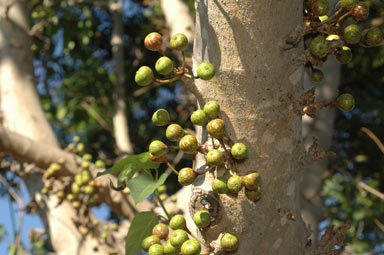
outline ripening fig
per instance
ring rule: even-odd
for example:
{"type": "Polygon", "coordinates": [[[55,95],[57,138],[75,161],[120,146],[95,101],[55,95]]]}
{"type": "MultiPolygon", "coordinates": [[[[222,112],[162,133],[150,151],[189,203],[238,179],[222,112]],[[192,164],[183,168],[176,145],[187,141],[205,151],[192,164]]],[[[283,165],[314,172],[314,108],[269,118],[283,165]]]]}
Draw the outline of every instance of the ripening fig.
{"type": "Polygon", "coordinates": [[[162,142],[158,140],[155,140],[154,142],[153,140],[149,146],[149,152],[153,155],[157,157],[164,155],[168,147],[167,145],[166,145],[162,142]]]}
{"type": "Polygon", "coordinates": [[[173,61],[169,58],[165,56],[163,56],[158,59],[155,65],[155,70],[159,73],[163,75],[166,75],[172,72],[174,67],[174,65],[173,61]]]}
{"type": "Polygon", "coordinates": [[[355,5],[352,9],[352,14],[355,19],[360,21],[366,19],[369,15],[369,9],[368,5],[364,2],[359,2],[359,3],[355,5]]]}
{"type": "Polygon", "coordinates": [[[214,150],[211,150],[207,153],[206,158],[208,164],[211,165],[217,166],[222,164],[224,161],[224,157],[222,152],[216,149],[212,149],[214,150]]]}
{"type": "Polygon", "coordinates": [[[179,183],[185,186],[192,184],[195,180],[197,176],[195,172],[194,172],[192,168],[187,168],[189,167],[185,168],[184,168],[179,171],[178,178],[179,183]]]}
{"type": "Polygon", "coordinates": [[[174,230],[181,229],[185,229],[186,227],[186,221],[184,217],[184,216],[178,214],[172,217],[169,223],[169,226],[174,230]]]}
{"type": "Polygon", "coordinates": [[[329,41],[328,42],[324,36],[317,36],[311,41],[310,46],[310,52],[315,56],[319,58],[323,58],[327,56],[330,48],[329,41]]]}
{"type": "Polygon", "coordinates": [[[168,240],[165,245],[164,248],[164,255],[179,255],[179,253],[180,249],[173,246],[172,245],[170,242],[170,240],[168,240]]]}
{"type": "Polygon", "coordinates": [[[216,193],[221,194],[225,194],[229,192],[229,189],[227,185],[228,180],[229,179],[223,176],[221,177],[219,177],[213,180],[212,185],[212,190],[216,193]]]}
{"type": "Polygon", "coordinates": [[[135,77],[135,81],[138,85],[142,86],[146,86],[152,83],[154,76],[153,72],[151,68],[147,66],[141,66],[136,73],[135,77]]]}
{"type": "Polygon", "coordinates": [[[82,166],[83,169],[89,169],[89,168],[91,164],[91,162],[89,161],[83,161],[81,166],[82,166]]]}
{"type": "Polygon", "coordinates": [[[80,142],[80,137],[78,136],[74,136],[73,138],[73,142],[76,143],[80,142]]]}
{"type": "Polygon", "coordinates": [[[86,187],[85,185],[84,192],[85,194],[90,195],[94,193],[94,188],[92,186],[88,185],[86,187]]]}
{"type": "Polygon", "coordinates": [[[105,164],[104,161],[100,160],[98,160],[95,162],[95,166],[99,168],[105,168],[105,164]]]}
{"type": "Polygon", "coordinates": [[[329,2],[326,0],[313,0],[311,4],[311,11],[314,16],[322,16],[327,15],[328,11],[329,13],[330,7],[329,2]]]}
{"type": "Polygon", "coordinates": [[[92,161],[92,155],[88,153],[87,153],[83,155],[83,160],[88,161],[92,161]]]}
{"type": "Polygon", "coordinates": [[[222,247],[224,251],[229,252],[235,251],[238,248],[239,244],[237,236],[233,234],[229,233],[225,233],[222,237],[220,241],[221,247],[222,247]]]}
{"type": "Polygon", "coordinates": [[[311,76],[311,78],[310,76],[312,82],[319,82],[323,80],[324,74],[321,70],[317,69],[313,68],[315,69],[312,69],[311,76]]]}
{"type": "Polygon", "coordinates": [[[340,110],[345,111],[351,111],[353,110],[355,106],[355,102],[354,98],[351,94],[345,93],[344,93],[337,98],[336,103],[337,106],[340,110]]]}
{"type": "Polygon", "coordinates": [[[171,233],[171,234],[169,239],[172,246],[177,247],[175,248],[180,248],[184,242],[186,242],[188,239],[188,235],[186,231],[181,229],[178,229],[171,233]]]}
{"type": "Polygon", "coordinates": [[[205,113],[206,113],[208,117],[213,119],[218,117],[220,112],[220,108],[219,104],[215,101],[210,101],[205,104],[203,109],[205,113]]]}
{"type": "Polygon", "coordinates": [[[176,124],[172,124],[168,126],[166,130],[166,136],[168,140],[175,142],[180,140],[185,134],[184,130],[180,125],[176,124]]]}
{"type": "Polygon", "coordinates": [[[76,196],[73,194],[71,193],[67,195],[66,198],[68,201],[72,201],[76,199],[76,196]]]}
{"type": "Polygon", "coordinates": [[[206,210],[200,210],[195,213],[193,217],[193,220],[197,227],[202,228],[208,227],[210,225],[211,221],[211,214],[206,210]]]}
{"type": "Polygon", "coordinates": [[[350,24],[352,25],[348,25],[344,30],[343,37],[346,43],[351,44],[355,44],[359,42],[360,42],[361,34],[361,30],[359,26],[355,24],[350,24]]]}
{"type": "Polygon", "coordinates": [[[213,137],[217,139],[219,139],[223,137],[225,133],[225,125],[223,120],[221,119],[213,119],[215,120],[211,120],[207,125],[207,132],[213,137]]]}
{"type": "Polygon", "coordinates": [[[197,151],[199,144],[196,138],[197,137],[195,137],[191,135],[184,135],[186,136],[182,137],[179,143],[179,148],[185,152],[188,153],[194,153],[197,151]]]}
{"type": "Polygon", "coordinates": [[[164,126],[169,124],[170,122],[170,117],[168,111],[164,109],[158,109],[152,116],[152,122],[157,126],[164,126]]]}
{"type": "Polygon", "coordinates": [[[243,178],[244,186],[249,190],[257,190],[260,185],[260,177],[259,173],[255,172],[253,172],[241,177],[243,178]]]}
{"type": "Polygon", "coordinates": [[[113,225],[112,223],[111,230],[114,231],[118,231],[119,227],[119,225],[115,223],[113,225]]]}
{"type": "Polygon", "coordinates": [[[147,35],[144,40],[144,44],[147,49],[153,51],[159,51],[161,47],[162,43],[162,37],[159,33],[155,32],[152,32],[147,35]]]}
{"type": "Polygon", "coordinates": [[[56,194],[56,195],[59,199],[63,199],[65,196],[65,192],[61,190],[62,191],[58,191],[56,194]]]}
{"type": "Polygon", "coordinates": [[[247,148],[245,144],[241,143],[236,143],[232,146],[231,150],[231,154],[235,159],[240,160],[244,159],[247,155],[247,148]]]}
{"type": "Polygon", "coordinates": [[[73,202],[71,203],[74,208],[76,209],[80,208],[81,204],[80,201],[76,200],[75,201],[71,201],[73,202]]]}
{"type": "Polygon", "coordinates": [[[152,235],[147,237],[142,241],[142,248],[146,251],[148,251],[150,247],[154,244],[159,244],[160,242],[160,238],[158,236],[152,235]]]}
{"type": "Polygon", "coordinates": [[[79,194],[80,192],[80,186],[76,183],[72,183],[71,188],[72,193],[75,194],[79,194]]]}
{"type": "Polygon", "coordinates": [[[44,186],[41,190],[41,193],[44,194],[48,194],[49,193],[49,189],[45,187],[44,186]]]}
{"type": "Polygon", "coordinates": [[[365,31],[364,32],[362,38],[362,42],[368,45],[369,46],[378,46],[383,40],[383,33],[380,28],[376,27],[372,28],[371,28],[365,31]]]}
{"type": "Polygon", "coordinates": [[[183,51],[187,48],[188,44],[188,40],[186,36],[185,35],[181,33],[177,33],[171,37],[170,44],[171,48],[172,48],[177,51],[183,51]]]}
{"type": "Polygon", "coordinates": [[[208,117],[204,111],[200,109],[193,112],[190,118],[192,123],[195,125],[205,126],[208,122],[208,117]]]}
{"type": "Polygon", "coordinates": [[[165,201],[168,197],[168,195],[163,193],[164,194],[160,194],[159,197],[159,198],[161,201],[165,201]]]}
{"type": "Polygon", "coordinates": [[[250,190],[246,189],[245,192],[246,197],[251,201],[255,202],[259,200],[261,196],[260,190],[260,186],[255,190],[250,190]]]}
{"type": "Polygon", "coordinates": [[[158,244],[154,244],[149,248],[148,253],[150,255],[163,255],[164,253],[164,249],[162,245],[158,244]]]}
{"type": "Polygon", "coordinates": [[[164,185],[160,185],[157,189],[157,192],[160,193],[166,193],[167,189],[166,185],[162,184],[164,185]]]}
{"type": "Polygon", "coordinates": [[[203,80],[208,80],[212,79],[215,74],[215,70],[214,65],[208,62],[203,62],[205,63],[202,63],[198,66],[197,71],[198,77],[203,80]]]}
{"type": "Polygon", "coordinates": [[[244,187],[244,183],[242,178],[237,175],[232,175],[228,180],[227,184],[228,188],[231,193],[236,193],[240,192],[240,190],[244,187]]]}
{"type": "Polygon", "coordinates": [[[352,59],[352,53],[351,49],[347,46],[343,46],[341,50],[342,51],[338,51],[335,56],[336,56],[337,61],[341,64],[345,64],[349,63],[352,59]]]}
{"type": "Polygon", "coordinates": [[[358,0],[342,0],[340,1],[341,3],[341,7],[342,7],[349,10],[350,9],[354,7],[358,2],[358,0]]]}
{"type": "Polygon", "coordinates": [[[162,223],[159,223],[153,227],[152,234],[162,239],[166,240],[168,236],[169,232],[168,226],[162,223]]]}
{"type": "Polygon", "coordinates": [[[192,239],[183,243],[183,244],[181,247],[181,253],[184,255],[200,255],[201,250],[201,246],[199,242],[197,240],[193,239],[192,239]]]}
{"type": "Polygon", "coordinates": [[[83,226],[81,226],[79,230],[82,235],[85,236],[89,233],[89,229],[87,227],[83,226]]]}

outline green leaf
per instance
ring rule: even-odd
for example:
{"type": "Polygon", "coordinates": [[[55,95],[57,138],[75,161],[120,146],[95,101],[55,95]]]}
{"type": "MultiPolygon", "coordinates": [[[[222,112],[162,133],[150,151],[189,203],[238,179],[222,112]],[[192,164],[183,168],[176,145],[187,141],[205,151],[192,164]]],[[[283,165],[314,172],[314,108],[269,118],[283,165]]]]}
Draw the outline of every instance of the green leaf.
{"type": "Polygon", "coordinates": [[[135,217],[132,222],[127,235],[126,240],[126,250],[125,255],[137,255],[142,249],[141,243],[146,237],[151,235],[153,227],[158,223],[158,219],[156,215],[152,212],[139,212],[135,217]]]}
{"type": "Polygon", "coordinates": [[[153,193],[160,185],[164,184],[165,180],[167,179],[168,175],[167,173],[163,173],[160,177],[156,182],[152,181],[147,175],[141,175],[129,180],[126,185],[130,188],[131,193],[130,193],[135,203],[135,205],[141,201],[145,199],[153,193]]]}
{"type": "Polygon", "coordinates": [[[97,177],[107,174],[113,174],[118,175],[118,184],[119,186],[123,183],[131,179],[136,172],[141,171],[152,169],[157,169],[161,164],[151,161],[149,152],[145,152],[137,155],[131,155],[119,161],[113,165],[113,167],[103,172],[98,172],[97,177]]]}

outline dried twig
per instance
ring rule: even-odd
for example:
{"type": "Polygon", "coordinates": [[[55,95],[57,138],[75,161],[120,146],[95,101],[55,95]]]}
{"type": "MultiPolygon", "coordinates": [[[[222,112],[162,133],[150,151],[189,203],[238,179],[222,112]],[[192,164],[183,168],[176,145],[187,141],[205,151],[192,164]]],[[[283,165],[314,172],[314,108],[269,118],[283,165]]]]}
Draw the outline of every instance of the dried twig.
{"type": "Polygon", "coordinates": [[[383,154],[384,154],[384,146],[383,144],[374,133],[367,128],[366,127],[362,127],[361,130],[362,131],[368,135],[377,145],[383,154]]]}

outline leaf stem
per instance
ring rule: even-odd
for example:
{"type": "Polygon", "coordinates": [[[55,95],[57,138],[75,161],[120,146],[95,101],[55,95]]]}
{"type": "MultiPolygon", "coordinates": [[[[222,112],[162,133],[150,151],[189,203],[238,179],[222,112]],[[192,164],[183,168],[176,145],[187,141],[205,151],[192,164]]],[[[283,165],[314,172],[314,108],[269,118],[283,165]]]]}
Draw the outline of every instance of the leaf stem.
{"type": "Polygon", "coordinates": [[[158,191],[155,191],[155,195],[161,206],[169,221],[171,220],[171,217],[167,211],[162,200],[161,200],[159,196],[158,191]]]}

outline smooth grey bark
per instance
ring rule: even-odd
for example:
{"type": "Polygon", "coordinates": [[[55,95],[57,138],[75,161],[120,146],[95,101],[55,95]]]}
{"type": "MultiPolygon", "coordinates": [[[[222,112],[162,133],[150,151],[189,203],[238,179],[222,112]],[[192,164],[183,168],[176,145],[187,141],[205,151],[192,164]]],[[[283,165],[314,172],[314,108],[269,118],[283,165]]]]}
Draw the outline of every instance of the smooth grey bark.
{"type": "MultiPolygon", "coordinates": [[[[195,70],[200,63],[208,61],[214,64],[216,71],[216,77],[210,81],[195,80],[200,105],[210,100],[218,101],[222,110],[220,117],[224,119],[228,136],[233,140],[245,143],[248,148],[248,159],[238,165],[240,176],[252,171],[258,171],[262,177],[261,198],[256,204],[246,199],[242,190],[237,196],[227,195],[219,195],[222,217],[220,222],[203,233],[206,240],[216,247],[213,241],[220,237],[220,233],[227,232],[235,233],[239,237],[240,247],[235,254],[280,255],[293,255],[304,254],[306,239],[306,231],[300,216],[300,193],[299,189],[302,172],[300,161],[304,151],[301,131],[301,118],[295,115],[292,106],[303,91],[303,67],[292,65],[290,51],[282,51],[286,35],[302,23],[302,1],[240,0],[236,1],[220,0],[197,0],[196,5],[197,17],[193,61],[195,70]],[[287,220],[289,214],[295,215],[296,221],[287,220]]],[[[213,177],[210,173],[199,177],[194,184],[193,193],[202,190],[209,193],[213,177]]],[[[197,169],[204,167],[205,159],[200,157],[197,162],[197,169]]],[[[205,143],[204,130],[199,138],[205,143]]],[[[191,204],[195,203],[196,196],[192,196],[191,204]]],[[[219,169],[219,175],[223,174],[225,170],[219,169]]]]}
{"type": "MultiPolygon", "coordinates": [[[[33,55],[30,49],[31,41],[29,34],[29,18],[25,2],[21,1],[12,1],[0,0],[0,107],[2,119],[1,125],[10,130],[35,140],[43,142],[58,148],[58,143],[52,130],[44,115],[35,86],[35,81],[33,65],[33,55]]],[[[77,217],[76,212],[68,202],[64,202],[59,206],[57,197],[53,196],[42,196],[39,192],[42,187],[42,178],[40,174],[31,173],[25,181],[31,198],[44,205],[42,210],[39,213],[55,250],[59,254],[65,255],[82,254],[91,254],[96,246],[101,254],[106,254],[111,250],[105,246],[98,243],[96,238],[89,236],[84,240],[76,227],[73,223],[72,219],[77,217]]]]}
{"type": "Polygon", "coordinates": [[[122,2],[118,2],[114,0],[110,0],[109,8],[113,19],[113,28],[111,37],[111,41],[114,64],[114,71],[116,80],[113,94],[114,102],[114,108],[113,123],[114,135],[117,147],[121,153],[133,154],[133,147],[129,135],[128,120],[126,115],[125,88],[125,83],[124,52],[123,31],[122,8],[122,2]]]}

